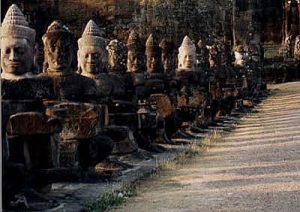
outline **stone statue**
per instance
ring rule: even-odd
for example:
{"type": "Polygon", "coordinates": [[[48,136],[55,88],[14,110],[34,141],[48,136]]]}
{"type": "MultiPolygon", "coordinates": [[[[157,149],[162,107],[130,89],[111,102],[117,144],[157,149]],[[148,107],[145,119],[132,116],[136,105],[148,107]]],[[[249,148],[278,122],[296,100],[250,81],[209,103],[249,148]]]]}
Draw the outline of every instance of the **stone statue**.
{"type": "Polygon", "coordinates": [[[179,48],[178,61],[178,69],[181,70],[189,71],[193,71],[195,70],[196,62],[196,49],[195,45],[192,41],[188,36],[185,36],[181,45],[179,48]]]}
{"type": "Polygon", "coordinates": [[[197,62],[200,68],[204,70],[204,71],[208,69],[209,65],[209,53],[207,48],[203,40],[200,39],[197,44],[198,54],[198,58],[197,62]]]}
{"type": "Polygon", "coordinates": [[[293,56],[293,50],[292,52],[293,44],[293,37],[291,33],[285,38],[285,40],[283,44],[283,57],[287,59],[288,58],[292,58],[293,56]]]}
{"type": "MultiPolygon", "coordinates": [[[[93,81],[76,73],[75,70],[76,66],[75,61],[75,56],[74,52],[75,48],[75,41],[74,36],[66,26],[60,21],[53,21],[50,25],[45,33],[42,38],[44,45],[44,51],[45,57],[43,75],[48,76],[52,78],[54,82],[54,88],[57,100],[62,100],[85,101],[90,100],[96,96],[97,92],[93,81]]],[[[88,72],[87,68],[85,71],[88,72]]]]}
{"type": "Polygon", "coordinates": [[[90,20],[87,24],[82,36],[78,41],[78,45],[79,49],[77,54],[78,58],[79,67],[80,69],[81,75],[91,78],[93,78],[99,74],[105,72],[106,59],[107,52],[105,48],[105,41],[100,35],[100,31],[98,27],[94,21],[90,20]]]}
{"type": "Polygon", "coordinates": [[[129,35],[127,42],[128,53],[127,66],[127,71],[130,72],[144,72],[145,70],[145,59],[143,50],[143,46],[139,36],[138,33],[133,30],[132,30],[129,35]]]}
{"type": "Polygon", "coordinates": [[[217,67],[221,65],[221,54],[219,49],[217,45],[215,44],[209,47],[209,61],[210,67],[211,69],[217,67]]]}
{"type": "Polygon", "coordinates": [[[162,72],[161,63],[161,56],[159,46],[158,39],[155,33],[151,33],[148,38],[146,42],[146,51],[145,53],[147,61],[147,71],[149,74],[154,73],[160,73],[162,72]]]}
{"type": "MultiPolygon", "coordinates": [[[[45,110],[41,99],[46,98],[50,98],[53,94],[53,85],[50,78],[38,77],[33,74],[35,31],[27,26],[28,24],[19,8],[14,3],[8,10],[4,19],[1,31],[1,65],[2,69],[1,78],[1,85],[2,139],[4,166],[5,172],[3,176],[4,184],[3,190],[6,194],[4,198],[4,207],[13,206],[9,209],[21,209],[12,205],[14,195],[22,190],[26,190],[32,186],[48,186],[49,182],[45,181],[45,177],[39,177],[39,183],[36,182],[36,171],[41,169],[45,170],[54,168],[58,166],[59,152],[57,146],[60,139],[56,139],[58,134],[61,130],[61,123],[59,119],[46,115],[45,110]],[[15,178],[16,174],[20,177],[15,178]]],[[[30,199],[25,193],[24,198],[28,203],[30,199]]],[[[29,203],[26,209],[30,210],[34,208],[28,207],[29,203]]]]}
{"type": "Polygon", "coordinates": [[[8,10],[5,16],[2,24],[1,33],[1,66],[2,70],[1,77],[3,79],[16,79],[32,77],[34,56],[34,49],[35,37],[36,33],[35,30],[30,28],[24,16],[18,7],[14,3],[8,10]]]}
{"type": "Polygon", "coordinates": [[[292,0],[290,3],[287,13],[287,17],[286,24],[287,24],[286,29],[286,35],[290,34],[291,33],[294,39],[295,37],[295,36],[299,34],[299,16],[298,1],[294,0],[292,0]]]}
{"type": "Polygon", "coordinates": [[[295,42],[294,53],[294,57],[296,60],[300,60],[300,35],[296,36],[295,42]]]}
{"type": "Polygon", "coordinates": [[[43,71],[51,76],[63,76],[71,74],[74,72],[72,65],[74,66],[74,36],[67,27],[60,21],[55,21],[50,24],[42,38],[44,45],[44,55],[45,53],[44,69],[43,71]]]}
{"type": "MultiPolygon", "coordinates": [[[[116,126],[117,123],[116,118],[112,113],[115,109],[115,105],[122,105],[123,102],[118,101],[114,101],[115,99],[119,100],[120,97],[126,94],[125,82],[121,76],[125,73],[124,65],[126,64],[123,56],[123,58],[118,57],[117,53],[121,49],[123,54],[126,47],[116,40],[110,42],[109,49],[110,53],[109,57],[110,63],[110,74],[105,71],[106,58],[107,52],[104,39],[100,35],[100,29],[93,20],[90,20],[86,26],[81,38],[78,41],[79,50],[78,51],[78,58],[81,74],[91,79],[95,82],[98,94],[100,98],[96,103],[104,103],[106,104],[109,116],[113,116],[114,118],[108,120],[109,124],[113,124],[115,126],[105,126],[103,133],[111,137],[116,138],[115,132],[120,138],[115,139],[113,153],[120,154],[128,153],[136,150],[137,145],[135,144],[133,139],[131,139],[130,134],[132,131],[124,126],[116,126]],[[121,58],[123,60],[123,66],[119,63],[121,58]]],[[[127,108],[128,113],[130,109],[127,108]]]]}
{"type": "Polygon", "coordinates": [[[244,49],[242,45],[238,45],[235,49],[234,53],[235,57],[235,61],[234,63],[236,67],[244,67],[245,63],[245,57],[244,53],[245,55],[244,49]]]}
{"type": "Polygon", "coordinates": [[[108,71],[111,72],[115,72],[122,73],[126,72],[127,58],[127,52],[128,52],[127,48],[125,44],[115,39],[115,40],[110,41],[110,42],[107,47],[108,55],[108,71]]]}
{"type": "Polygon", "coordinates": [[[162,39],[162,40],[159,45],[159,46],[161,50],[161,60],[163,67],[165,75],[166,74],[168,74],[173,75],[175,71],[174,62],[174,44],[169,41],[165,40],[167,39],[162,39]]]}
{"type": "Polygon", "coordinates": [[[93,80],[96,84],[98,94],[102,97],[106,97],[110,96],[113,90],[113,84],[112,84],[108,74],[105,69],[105,66],[107,62],[107,54],[105,40],[100,35],[100,30],[94,21],[90,20],[87,24],[82,36],[78,41],[79,50],[78,51],[78,59],[81,75],[93,80]]]}

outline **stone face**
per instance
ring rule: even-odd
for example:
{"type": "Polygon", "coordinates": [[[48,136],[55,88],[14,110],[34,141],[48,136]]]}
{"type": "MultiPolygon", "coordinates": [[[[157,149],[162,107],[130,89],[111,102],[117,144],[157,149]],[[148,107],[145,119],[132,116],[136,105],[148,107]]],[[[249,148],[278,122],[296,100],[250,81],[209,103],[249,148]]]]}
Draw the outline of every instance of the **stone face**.
{"type": "Polygon", "coordinates": [[[221,64],[221,54],[217,46],[218,45],[212,45],[209,49],[209,60],[210,68],[214,68],[220,66],[221,64]]]}
{"type": "Polygon", "coordinates": [[[188,71],[194,71],[196,63],[196,48],[194,44],[191,39],[187,36],[185,36],[181,45],[179,48],[178,59],[178,69],[180,69],[188,71]]]}
{"type": "Polygon", "coordinates": [[[151,33],[148,38],[146,42],[146,52],[145,52],[147,63],[146,61],[147,68],[147,72],[151,74],[152,73],[158,73],[162,72],[161,61],[161,57],[158,40],[156,33],[151,33]]]}
{"type": "Polygon", "coordinates": [[[288,4],[287,2],[286,7],[286,11],[285,30],[285,34],[287,37],[290,33],[291,34],[294,36],[298,35],[300,33],[299,28],[300,24],[299,12],[299,5],[298,1],[294,0],[293,0],[288,4]]]}
{"type": "Polygon", "coordinates": [[[78,44],[79,48],[77,56],[78,56],[78,61],[80,69],[82,75],[87,76],[87,77],[91,75],[91,77],[92,77],[100,73],[103,73],[106,65],[107,52],[105,48],[105,40],[101,37],[100,36],[100,31],[98,27],[94,21],[90,20],[86,26],[81,38],[78,40],[78,44]]]}
{"type": "Polygon", "coordinates": [[[50,134],[57,133],[61,131],[61,124],[59,120],[57,119],[47,119],[42,113],[34,112],[22,112],[14,115],[10,116],[9,121],[7,127],[7,133],[11,135],[25,135],[46,134],[50,134]]]}
{"type": "Polygon", "coordinates": [[[34,54],[33,52],[34,48],[35,34],[35,30],[28,27],[28,23],[19,8],[13,3],[8,10],[3,21],[1,29],[1,67],[3,71],[1,74],[1,78],[8,79],[28,78],[32,76],[33,60],[34,54]]]}
{"type": "Polygon", "coordinates": [[[164,38],[165,39],[162,39],[159,45],[159,46],[161,50],[161,60],[163,68],[165,74],[168,74],[173,75],[175,70],[174,52],[175,47],[173,43],[164,38]]]}
{"type": "Polygon", "coordinates": [[[43,38],[45,55],[44,72],[41,76],[48,76],[52,78],[54,84],[55,98],[59,100],[69,100],[86,101],[93,97],[97,96],[97,91],[93,81],[87,78],[75,73],[74,67],[74,51],[75,43],[74,36],[64,24],[60,21],[54,21],[48,28],[46,33],[44,34],[43,38]]]}
{"type": "Polygon", "coordinates": [[[295,40],[294,54],[294,58],[298,60],[300,60],[300,36],[298,35],[295,40]]]}
{"type": "Polygon", "coordinates": [[[132,30],[129,35],[127,42],[128,53],[127,64],[127,71],[130,72],[144,72],[145,70],[145,59],[143,51],[143,46],[139,36],[138,33],[133,30],[132,30]]]}
{"type": "Polygon", "coordinates": [[[242,45],[238,45],[240,46],[237,46],[234,53],[235,57],[235,60],[234,64],[238,67],[244,67],[245,64],[244,49],[242,45]]]}
{"type": "Polygon", "coordinates": [[[127,58],[128,50],[125,44],[115,39],[115,40],[110,41],[110,42],[107,47],[108,53],[108,68],[109,72],[116,72],[121,73],[126,72],[127,58]]]}
{"type": "Polygon", "coordinates": [[[53,21],[49,26],[46,32],[42,38],[44,45],[44,53],[45,57],[44,68],[44,72],[48,73],[51,76],[58,76],[67,75],[74,72],[72,65],[74,65],[74,51],[75,43],[74,36],[67,27],[60,21],[53,21]]]}

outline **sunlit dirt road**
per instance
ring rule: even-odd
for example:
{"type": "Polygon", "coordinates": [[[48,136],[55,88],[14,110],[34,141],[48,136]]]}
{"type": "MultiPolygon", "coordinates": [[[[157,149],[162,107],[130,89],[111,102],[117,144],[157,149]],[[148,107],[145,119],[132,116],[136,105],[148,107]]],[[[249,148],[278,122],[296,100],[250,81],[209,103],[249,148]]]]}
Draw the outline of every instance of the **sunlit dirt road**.
{"type": "Polygon", "coordinates": [[[217,143],[205,153],[200,155],[182,169],[162,172],[160,176],[143,182],[137,197],[132,198],[121,208],[113,211],[143,212],[150,211],[193,211],[197,212],[212,211],[300,211],[300,82],[276,85],[272,86],[271,95],[255,108],[255,112],[244,117],[232,132],[226,135],[223,141],[217,143]]]}

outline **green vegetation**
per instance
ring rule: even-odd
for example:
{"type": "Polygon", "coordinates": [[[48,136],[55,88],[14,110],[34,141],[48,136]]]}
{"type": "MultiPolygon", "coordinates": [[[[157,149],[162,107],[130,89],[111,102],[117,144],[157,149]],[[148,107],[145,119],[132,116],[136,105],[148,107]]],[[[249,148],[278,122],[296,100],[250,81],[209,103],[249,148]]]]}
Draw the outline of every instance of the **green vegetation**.
{"type": "Polygon", "coordinates": [[[126,185],[122,186],[122,188],[112,192],[108,192],[102,195],[96,202],[90,203],[87,204],[87,210],[93,212],[102,212],[107,210],[107,209],[119,206],[125,202],[130,197],[136,196],[137,194],[137,192],[136,185],[132,184],[130,185],[126,185]]]}

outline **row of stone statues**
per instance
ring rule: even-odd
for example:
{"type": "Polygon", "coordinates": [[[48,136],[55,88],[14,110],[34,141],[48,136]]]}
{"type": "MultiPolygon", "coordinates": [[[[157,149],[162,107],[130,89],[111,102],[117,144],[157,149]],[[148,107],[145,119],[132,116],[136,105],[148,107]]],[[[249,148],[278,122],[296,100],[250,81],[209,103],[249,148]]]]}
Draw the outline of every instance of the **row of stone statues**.
{"type": "Polygon", "coordinates": [[[35,31],[29,27],[22,13],[16,5],[12,5],[8,10],[2,24],[1,33],[1,45],[2,120],[2,130],[4,158],[4,190],[8,192],[5,201],[6,207],[15,207],[11,204],[19,191],[25,191],[29,187],[40,188],[53,182],[67,179],[82,178],[89,170],[111,155],[138,154],[141,158],[150,157],[142,149],[152,152],[161,152],[165,150],[159,143],[175,143],[170,139],[175,135],[189,137],[193,136],[182,131],[196,132],[225,116],[230,114],[232,110],[241,107],[240,103],[243,99],[257,97],[263,86],[261,62],[259,58],[261,54],[260,49],[250,45],[246,48],[240,46],[236,51],[236,66],[232,65],[231,52],[226,44],[218,39],[210,47],[200,40],[197,46],[187,35],[179,48],[178,60],[178,69],[175,68],[174,44],[164,39],[160,42],[154,32],[147,39],[145,53],[140,37],[134,30],[130,32],[126,45],[117,40],[113,40],[107,45],[97,25],[92,20],[88,22],[82,36],[78,41],[77,64],[75,58],[75,36],[61,21],[53,21],[42,38],[44,46],[44,63],[42,73],[34,75],[34,55],[35,31]],[[15,180],[15,174],[22,175],[22,180],[15,180]]]}

